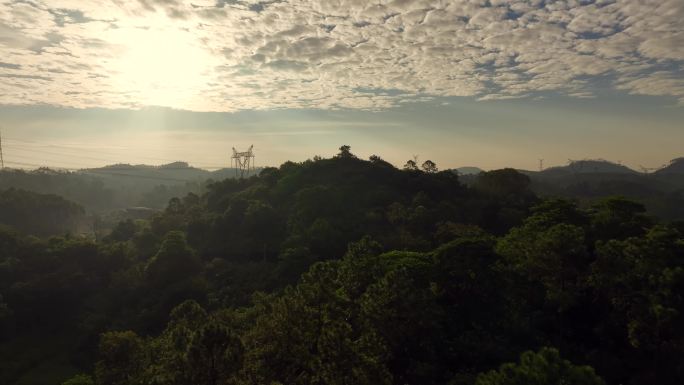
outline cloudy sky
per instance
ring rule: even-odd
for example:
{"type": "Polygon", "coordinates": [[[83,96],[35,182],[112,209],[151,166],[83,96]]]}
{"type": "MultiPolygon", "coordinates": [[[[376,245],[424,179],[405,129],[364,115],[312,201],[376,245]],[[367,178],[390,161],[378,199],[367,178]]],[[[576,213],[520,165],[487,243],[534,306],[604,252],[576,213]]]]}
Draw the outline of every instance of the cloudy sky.
{"type": "Polygon", "coordinates": [[[564,164],[569,159],[604,158],[634,166],[655,167],[684,154],[684,1],[680,0],[378,0],[192,0],[0,0],[0,123],[5,161],[14,166],[50,165],[74,168],[118,162],[157,164],[181,159],[202,167],[226,166],[230,148],[254,145],[261,165],[333,154],[340,144],[349,144],[360,157],[376,153],[398,165],[417,154],[422,159],[430,158],[443,168],[463,166],[536,168],[541,157],[547,165],[564,164]]]}

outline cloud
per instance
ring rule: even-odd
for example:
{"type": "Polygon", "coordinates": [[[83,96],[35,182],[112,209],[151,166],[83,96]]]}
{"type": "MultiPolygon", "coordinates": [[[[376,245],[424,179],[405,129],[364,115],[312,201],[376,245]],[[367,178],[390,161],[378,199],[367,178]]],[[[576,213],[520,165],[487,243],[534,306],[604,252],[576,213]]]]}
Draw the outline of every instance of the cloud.
{"type": "Polygon", "coordinates": [[[684,79],[680,76],[674,76],[670,71],[660,71],[652,73],[646,74],[639,76],[626,77],[620,80],[620,82],[617,86],[618,89],[626,90],[633,94],[659,96],[669,96],[674,95],[679,96],[680,103],[684,103],[684,79]]]}
{"type": "Polygon", "coordinates": [[[20,69],[22,65],[9,63],[0,62],[0,68],[16,69],[20,69]]]}
{"type": "Polygon", "coordinates": [[[37,0],[30,2],[14,0],[0,4],[0,104],[48,104],[77,107],[134,108],[157,105],[193,110],[232,111],[251,109],[314,108],[330,109],[351,108],[373,110],[442,97],[467,96],[483,100],[536,97],[550,92],[578,98],[596,97],[598,82],[623,93],[672,97],[684,101],[684,29],[684,3],[680,0],[600,0],[588,1],[488,0],[382,0],[376,3],[363,0],[194,0],[104,0],[96,3],[77,0],[37,0]],[[392,89],[397,93],[368,93],[368,89],[392,89]]]}

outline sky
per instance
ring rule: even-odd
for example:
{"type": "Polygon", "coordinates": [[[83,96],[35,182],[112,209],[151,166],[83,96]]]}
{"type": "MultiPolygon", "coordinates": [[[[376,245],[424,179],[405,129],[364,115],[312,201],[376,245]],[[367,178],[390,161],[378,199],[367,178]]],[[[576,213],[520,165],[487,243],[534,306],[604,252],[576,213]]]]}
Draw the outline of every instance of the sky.
{"type": "Polygon", "coordinates": [[[121,162],[155,164],[181,160],[203,168],[227,167],[232,147],[243,150],[253,143],[258,166],[335,154],[339,146],[347,143],[360,158],[376,154],[398,166],[414,156],[435,161],[440,168],[478,166],[484,169],[507,167],[537,169],[542,158],[545,166],[566,164],[569,159],[602,158],[634,167],[658,167],[684,154],[684,0],[376,0],[267,0],[0,0],[0,126],[4,161],[7,167],[91,167],[121,162]]]}

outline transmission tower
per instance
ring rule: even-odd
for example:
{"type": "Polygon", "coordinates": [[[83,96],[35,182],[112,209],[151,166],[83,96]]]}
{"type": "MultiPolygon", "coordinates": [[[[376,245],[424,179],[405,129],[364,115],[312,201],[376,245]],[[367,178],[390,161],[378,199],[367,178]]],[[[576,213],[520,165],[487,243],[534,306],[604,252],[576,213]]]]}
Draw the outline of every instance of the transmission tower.
{"type": "Polygon", "coordinates": [[[539,170],[540,172],[544,170],[543,162],[544,164],[544,159],[538,159],[539,161],[539,170]]]}
{"type": "Polygon", "coordinates": [[[244,178],[245,174],[249,175],[249,173],[255,169],[255,156],[253,152],[253,145],[249,147],[248,151],[242,152],[238,152],[233,146],[233,154],[231,158],[231,167],[235,168],[236,177],[239,175],[240,178],[244,178]]]}

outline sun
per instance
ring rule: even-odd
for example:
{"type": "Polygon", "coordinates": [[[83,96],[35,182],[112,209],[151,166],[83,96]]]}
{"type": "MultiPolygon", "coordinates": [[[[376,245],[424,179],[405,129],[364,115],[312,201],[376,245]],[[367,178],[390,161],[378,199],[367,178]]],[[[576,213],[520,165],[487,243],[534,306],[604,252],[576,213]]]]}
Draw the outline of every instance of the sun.
{"type": "Polygon", "coordinates": [[[128,30],[123,41],[123,48],[116,67],[116,81],[120,90],[134,95],[139,103],[147,105],[176,107],[196,103],[209,81],[213,60],[212,56],[188,30],[176,29],[149,28],[128,30]]]}

